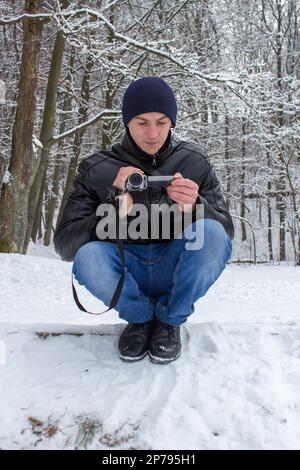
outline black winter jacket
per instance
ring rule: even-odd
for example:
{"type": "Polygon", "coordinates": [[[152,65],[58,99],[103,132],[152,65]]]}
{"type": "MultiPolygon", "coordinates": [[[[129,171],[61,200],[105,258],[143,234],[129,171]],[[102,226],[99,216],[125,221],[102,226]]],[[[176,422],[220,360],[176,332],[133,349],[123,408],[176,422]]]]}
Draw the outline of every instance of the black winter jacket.
{"type": "MultiPolygon", "coordinates": [[[[89,157],[81,161],[61,219],[55,231],[54,238],[55,249],[64,261],[72,261],[78,249],[89,241],[98,240],[96,233],[96,226],[99,221],[96,211],[100,203],[110,202],[114,199],[116,192],[112,185],[121,167],[126,166],[134,166],[142,169],[147,176],[154,175],[172,175],[179,171],[186,178],[193,180],[199,185],[199,196],[197,203],[204,204],[204,217],[217,220],[222,224],[229,237],[233,238],[234,233],[233,224],[220,189],[220,184],[212,167],[208,160],[204,150],[196,144],[182,141],[178,143],[172,139],[170,131],[167,141],[157,154],[152,157],[140,150],[128,133],[124,137],[122,143],[114,145],[110,150],[96,152],[89,157]]],[[[147,205],[167,203],[169,205],[175,204],[167,195],[166,191],[161,186],[158,190],[152,188],[136,193],[132,193],[134,202],[142,203],[147,205]]],[[[125,243],[150,243],[167,241],[148,238],[149,239],[125,240],[125,243]]]]}

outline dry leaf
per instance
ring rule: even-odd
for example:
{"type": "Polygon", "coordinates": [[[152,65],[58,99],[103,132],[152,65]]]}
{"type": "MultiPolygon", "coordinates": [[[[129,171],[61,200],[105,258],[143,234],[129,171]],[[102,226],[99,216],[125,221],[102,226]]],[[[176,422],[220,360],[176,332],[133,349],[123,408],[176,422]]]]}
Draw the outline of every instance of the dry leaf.
{"type": "Polygon", "coordinates": [[[32,425],[33,426],[42,426],[44,423],[38,419],[34,417],[30,416],[29,415],[28,419],[32,425]]]}
{"type": "Polygon", "coordinates": [[[58,429],[56,426],[51,425],[50,424],[46,430],[46,433],[47,437],[51,437],[55,434],[57,433],[58,429]]]}

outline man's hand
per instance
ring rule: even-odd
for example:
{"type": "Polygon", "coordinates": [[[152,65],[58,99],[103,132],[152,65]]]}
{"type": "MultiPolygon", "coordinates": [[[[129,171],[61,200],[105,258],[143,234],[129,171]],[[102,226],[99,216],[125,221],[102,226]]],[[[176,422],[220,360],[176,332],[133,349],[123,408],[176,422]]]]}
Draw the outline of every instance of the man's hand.
{"type": "MultiPolygon", "coordinates": [[[[135,172],[142,174],[144,174],[144,172],[138,168],[130,166],[121,167],[114,182],[113,181],[113,186],[121,190],[125,191],[125,184],[127,180],[129,175],[135,172]]],[[[126,192],[122,195],[116,197],[119,201],[119,214],[120,218],[124,218],[125,216],[130,214],[133,204],[133,198],[129,192],[126,192]]]]}
{"type": "Polygon", "coordinates": [[[167,193],[169,197],[179,205],[181,210],[184,212],[192,211],[194,209],[198,195],[199,187],[195,182],[189,179],[184,178],[180,173],[176,173],[175,178],[170,184],[167,188],[167,193]],[[186,205],[186,207],[183,206],[186,205]]]}
{"type": "Polygon", "coordinates": [[[126,180],[127,180],[129,175],[136,172],[141,174],[145,174],[144,173],[141,169],[135,167],[129,166],[125,166],[127,167],[121,167],[114,182],[113,181],[113,186],[116,187],[121,190],[125,190],[125,186],[126,180]]]}

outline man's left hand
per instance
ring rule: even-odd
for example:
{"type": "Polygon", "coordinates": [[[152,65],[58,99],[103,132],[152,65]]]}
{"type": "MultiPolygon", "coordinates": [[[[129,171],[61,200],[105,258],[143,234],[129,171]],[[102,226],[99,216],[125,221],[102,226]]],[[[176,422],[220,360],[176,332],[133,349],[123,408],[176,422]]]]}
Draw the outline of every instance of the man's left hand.
{"type": "Polygon", "coordinates": [[[183,177],[180,173],[176,173],[175,178],[170,184],[167,188],[167,193],[170,198],[178,204],[183,212],[191,211],[194,209],[199,193],[199,185],[193,181],[189,179],[183,177]]]}

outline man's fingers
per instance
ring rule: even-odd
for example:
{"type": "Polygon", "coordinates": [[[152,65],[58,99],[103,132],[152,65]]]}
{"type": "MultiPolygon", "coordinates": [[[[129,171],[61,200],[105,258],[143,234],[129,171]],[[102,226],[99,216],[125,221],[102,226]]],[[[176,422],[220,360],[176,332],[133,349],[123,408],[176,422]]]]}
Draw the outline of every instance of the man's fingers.
{"type": "Polygon", "coordinates": [[[173,188],[168,189],[167,191],[169,195],[173,195],[178,196],[183,195],[188,196],[193,198],[197,198],[198,194],[198,191],[195,191],[194,189],[183,187],[181,187],[177,189],[173,188]]]}
{"type": "Polygon", "coordinates": [[[142,174],[144,174],[143,170],[140,169],[135,167],[130,166],[128,167],[121,167],[115,180],[113,183],[114,186],[120,189],[124,190],[126,181],[130,174],[134,173],[135,172],[142,174]]]}
{"type": "Polygon", "coordinates": [[[193,181],[189,179],[183,178],[177,178],[173,180],[172,179],[171,185],[172,187],[179,186],[177,187],[184,186],[188,188],[194,189],[198,191],[199,187],[198,184],[193,181]]]}
{"type": "Polygon", "coordinates": [[[174,201],[181,204],[182,203],[195,203],[196,198],[197,200],[197,195],[192,194],[188,194],[175,191],[176,192],[168,192],[168,196],[174,201]]]}

